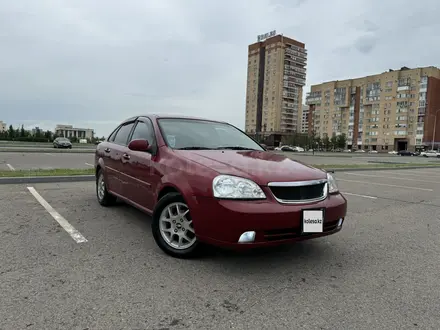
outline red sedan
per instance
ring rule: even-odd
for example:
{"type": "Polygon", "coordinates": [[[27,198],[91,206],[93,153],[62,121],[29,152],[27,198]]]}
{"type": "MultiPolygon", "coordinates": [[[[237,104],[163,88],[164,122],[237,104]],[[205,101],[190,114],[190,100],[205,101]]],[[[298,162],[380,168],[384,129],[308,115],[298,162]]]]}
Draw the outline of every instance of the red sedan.
{"type": "Polygon", "coordinates": [[[108,138],[97,146],[95,160],[97,197],[100,204],[106,206],[113,204],[118,198],[152,215],[152,230],[155,241],[162,250],[175,257],[190,257],[196,255],[203,244],[237,248],[247,248],[279,244],[329,235],[341,230],[347,212],[347,201],[339,191],[334,179],[329,173],[267,151],[242,131],[227,123],[195,118],[147,115],[130,118],[119,125],[108,138]]]}

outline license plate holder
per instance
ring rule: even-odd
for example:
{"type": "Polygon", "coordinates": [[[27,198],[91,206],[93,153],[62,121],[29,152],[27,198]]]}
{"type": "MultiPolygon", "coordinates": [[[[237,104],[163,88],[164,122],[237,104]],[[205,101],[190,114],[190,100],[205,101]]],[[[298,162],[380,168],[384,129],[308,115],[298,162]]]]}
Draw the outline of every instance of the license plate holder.
{"type": "Polygon", "coordinates": [[[321,208],[316,209],[303,209],[302,212],[301,225],[302,229],[302,233],[304,234],[323,233],[324,229],[325,209],[321,208]]]}

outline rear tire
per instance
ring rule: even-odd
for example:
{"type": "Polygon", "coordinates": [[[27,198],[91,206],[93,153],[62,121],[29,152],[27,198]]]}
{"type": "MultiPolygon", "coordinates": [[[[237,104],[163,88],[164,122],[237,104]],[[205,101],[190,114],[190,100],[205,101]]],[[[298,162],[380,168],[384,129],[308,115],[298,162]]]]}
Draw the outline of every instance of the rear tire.
{"type": "Polygon", "coordinates": [[[197,239],[192,223],[192,219],[187,205],[183,197],[178,193],[173,192],[166,195],[160,199],[153,212],[152,233],[156,243],[162,251],[171,256],[177,258],[186,259],[195,257],[201,254],[201,244],[197,239]]]}
{"type": "Polygon", "coordinates": [[[103,206],[110,206],[115,204],[117,198],[113,195],[110,194],[107,190],[105,181],[105,177],[103,172],[101,168],[97,174],[96,183],[96,193],[99,204],[103,206]]]}

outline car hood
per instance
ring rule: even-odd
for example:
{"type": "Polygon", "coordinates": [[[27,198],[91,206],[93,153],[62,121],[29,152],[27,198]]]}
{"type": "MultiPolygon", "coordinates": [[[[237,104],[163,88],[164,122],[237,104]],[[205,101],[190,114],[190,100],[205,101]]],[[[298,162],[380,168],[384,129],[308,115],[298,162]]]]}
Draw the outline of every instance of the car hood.
{"type": "Polygon", "coordinates": [[[211,150],[183,151],[175,151],[188,160],[192,161],[207,167],[221,174],[228,174],[248,178],[260,185],[266,185],[271,182],[302,181],[320,179],[326,179],[326,174],[324,171],[291,159],[285,156],[270,152],[254,151],[211,150]]]}

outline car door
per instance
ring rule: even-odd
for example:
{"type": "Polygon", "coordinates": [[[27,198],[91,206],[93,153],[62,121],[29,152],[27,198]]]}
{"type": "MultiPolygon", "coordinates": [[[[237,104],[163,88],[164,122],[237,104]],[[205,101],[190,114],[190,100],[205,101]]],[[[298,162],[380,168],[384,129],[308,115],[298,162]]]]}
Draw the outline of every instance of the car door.
{"type": "Polygon", "coordinates": [[[124,173],[128,175],[127,196],[130,200],[143,208],[151,212],[154,206],[154,190],[157,184],[155,177],[155,158],[154,154],[156,149],[156,139],[153,126],[150,119],[146,118],[140,118],[137,122],[130,140],[141,139],[147,140],[151,146],[151,151],[138,151],[128,150],[129,161],[124,164],[124,173]]]}
{"type": "Polygon", "coordinates": [[[104,152],[109,156],[105,157],[107,161],[106,165],[107,175],[109,179],[109,189],[113,192],[123,197],[126,197],[127,176],[124,172],[124,164],[129,160],[123,155],[126,155],[128,150],[128,140],[134,127],[135,121],[123,123],[116,133],[113,139],[105,148],[104,152]]]}

